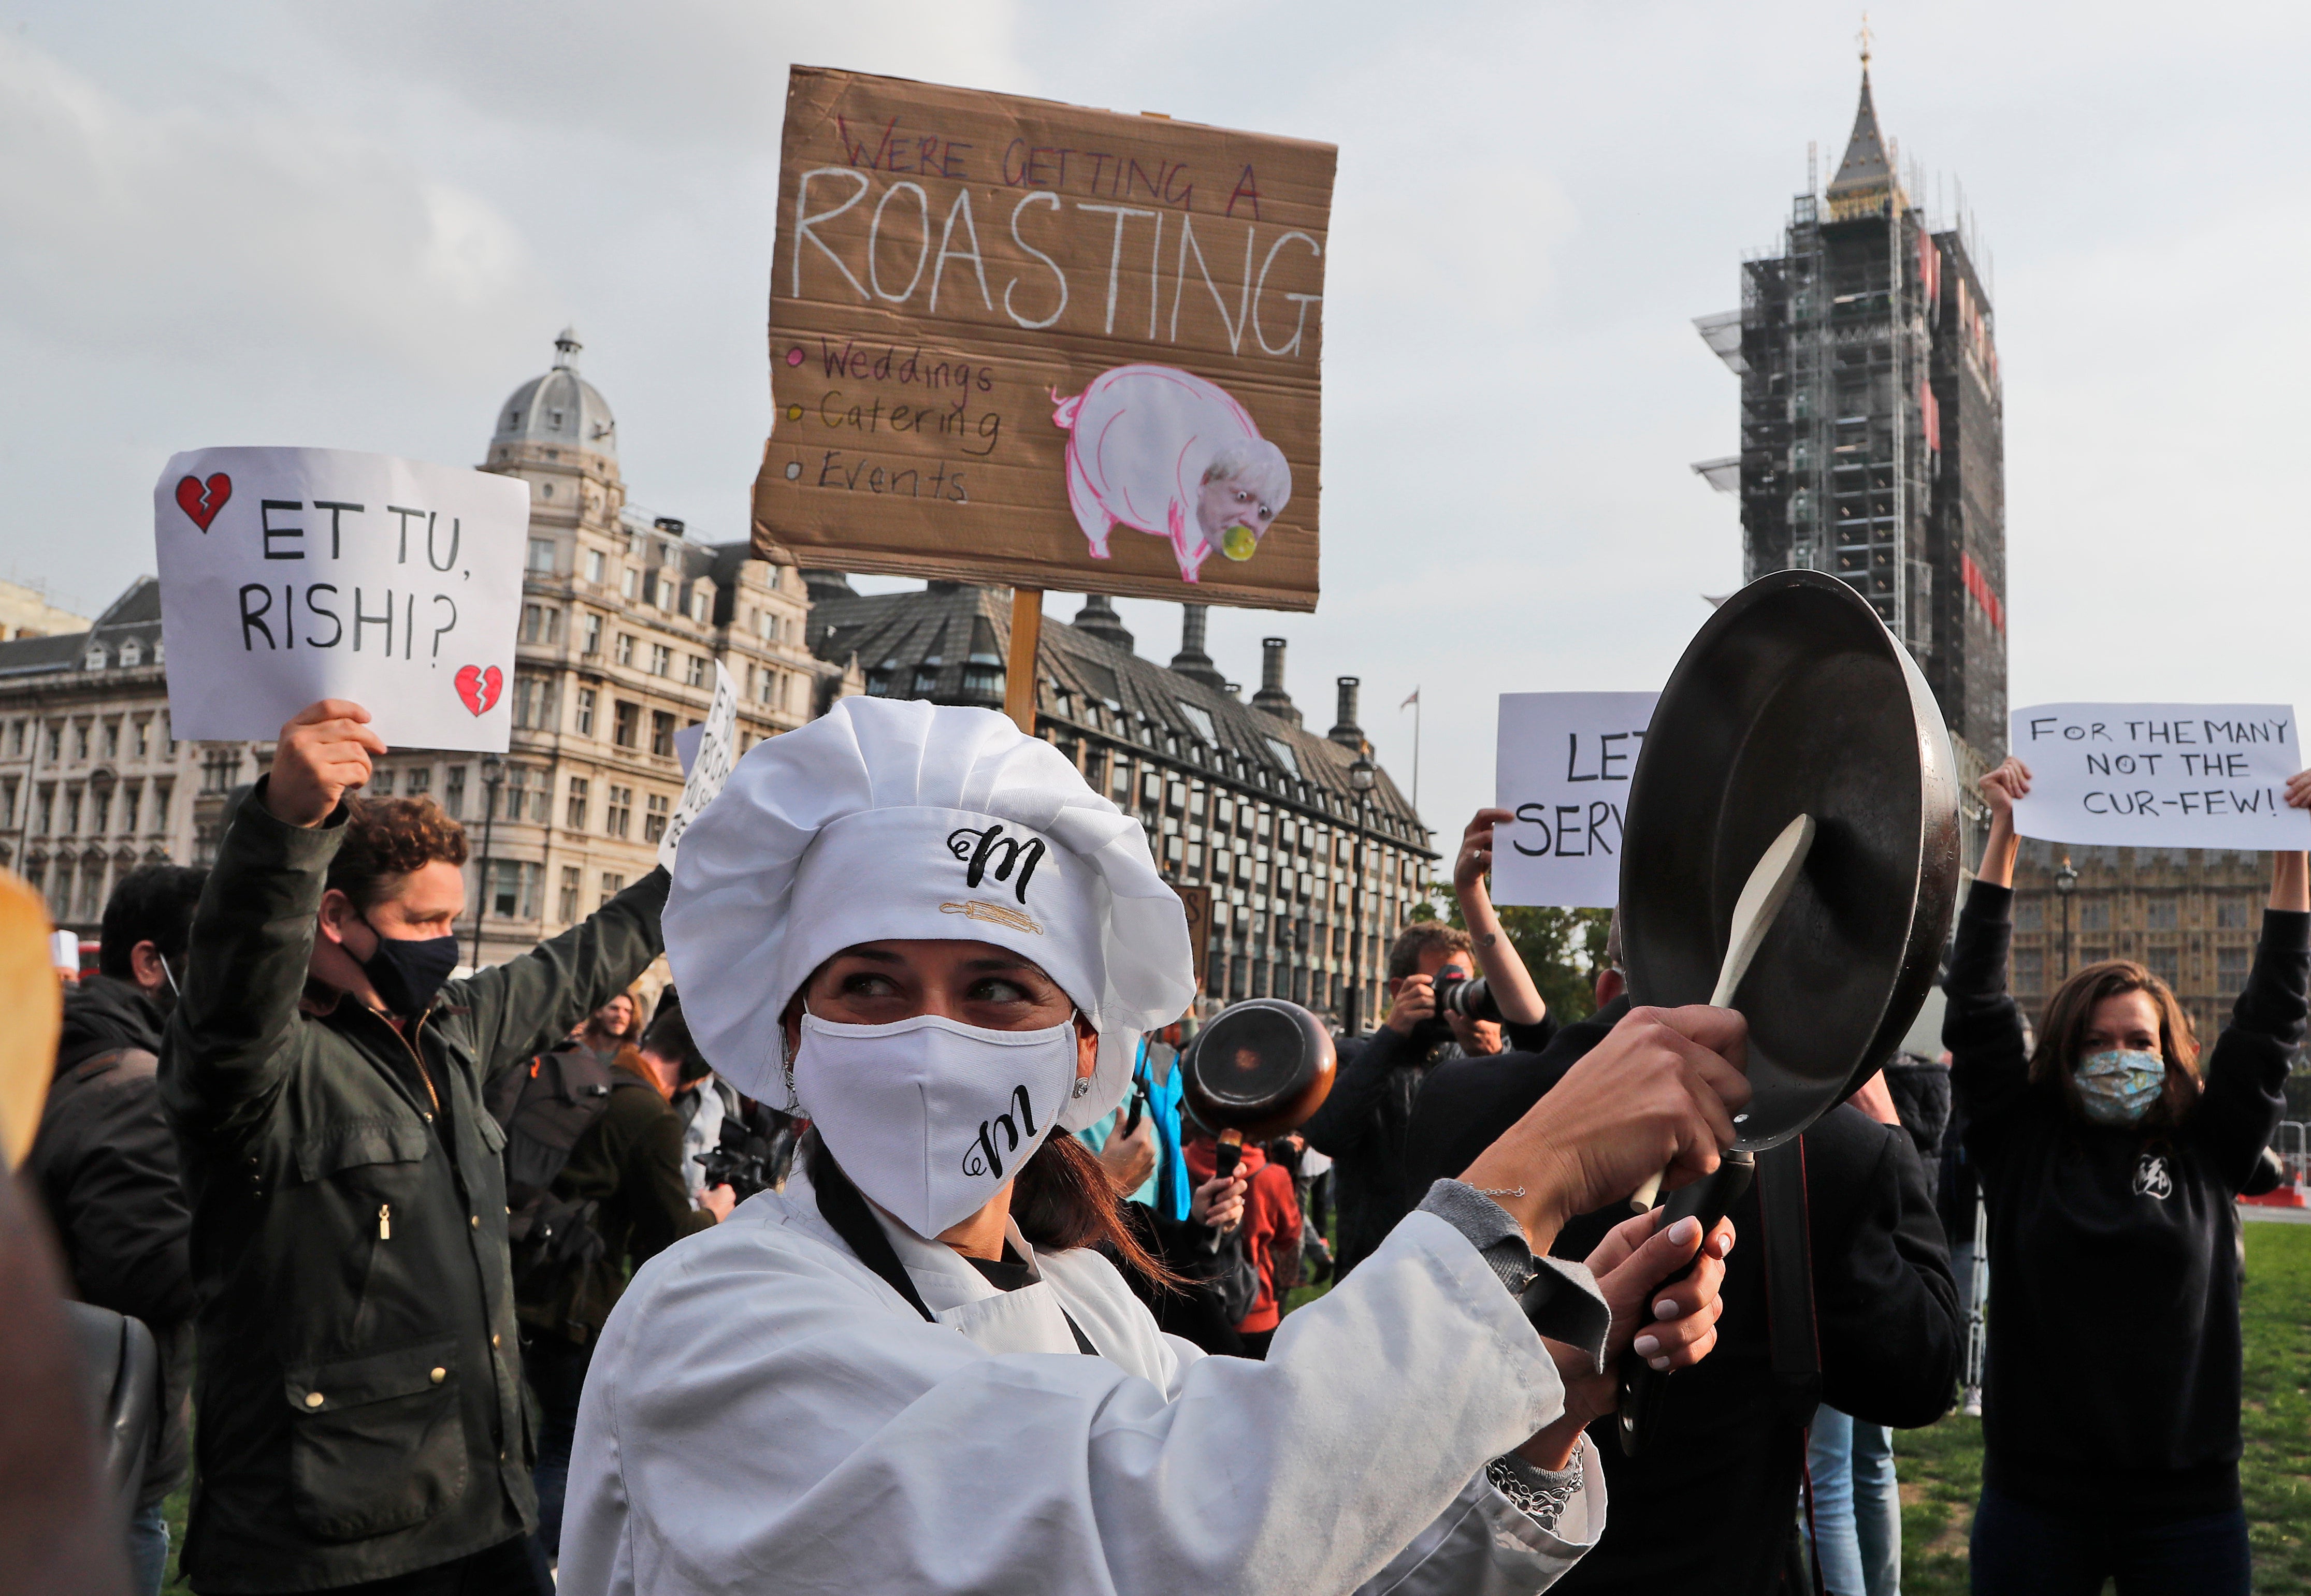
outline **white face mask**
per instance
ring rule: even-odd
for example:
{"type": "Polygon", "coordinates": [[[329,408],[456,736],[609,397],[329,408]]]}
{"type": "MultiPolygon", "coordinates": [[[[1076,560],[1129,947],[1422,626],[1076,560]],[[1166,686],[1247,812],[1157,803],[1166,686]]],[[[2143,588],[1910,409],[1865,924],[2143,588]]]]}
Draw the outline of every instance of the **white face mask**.
{"type": "Polygon", "coordinates": [[[923,1238],[932,1238],[984,1207],[1047,1138],[1073,1089],[1077,1068],[1077,1032],[1072,1020],[1046,1029],[1021,1032],[989,1030],[929,1014],[874,1026],[825,1022],[805,1011],[793,1072],[797,1096],[840,1165],[863,1193],[923,1238]]]}

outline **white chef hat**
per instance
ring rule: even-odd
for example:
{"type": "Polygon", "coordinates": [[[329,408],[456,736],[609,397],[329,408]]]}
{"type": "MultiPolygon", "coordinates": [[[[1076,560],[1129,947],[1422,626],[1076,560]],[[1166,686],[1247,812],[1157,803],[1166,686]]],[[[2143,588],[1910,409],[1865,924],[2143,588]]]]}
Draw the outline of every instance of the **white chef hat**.
{"type": "Polygon", "coordinates": [[[1070,1102],[1060,1126],[1082,1129],[1118,1106],[1128,1086],[1139,1033],[1179,1018],[1196,991],[1184,909],[1158,873],[1140,824],[1094,791],[1059,750],[991,711],[850,696],[817,720],[755,746],[682,837],[663,922],[668,954],[693,1039],[711,1065],[743,1094],[794,1109],[778,1023],[790,998],[825,959],[860,942],[889,938],[978,939],[1019,953],[1046,971],[1100,1033],[1098,1063],[1087,1095],[1070,1102]]]}

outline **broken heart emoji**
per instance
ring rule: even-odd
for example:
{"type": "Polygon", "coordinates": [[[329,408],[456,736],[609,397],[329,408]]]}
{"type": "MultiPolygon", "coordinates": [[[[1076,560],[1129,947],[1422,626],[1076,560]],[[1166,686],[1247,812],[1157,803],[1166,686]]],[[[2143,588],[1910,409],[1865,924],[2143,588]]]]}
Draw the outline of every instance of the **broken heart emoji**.
{"type": "Polygon", "coordinates": [[[197,476],[188,475],[181,478],[175,490],[175,501],[187,516],[205,533],[231,495],[232,484],[229,475],[220,472],[211,475],[205,485],[197,476]]]}
{"type": "Polygon", "coordinates": [[[503,676],[501,668],[493,664],[485,669],[470,664],[459,669],[455,678],[456,690],[467,710],[477,718],[486,712],[497,702],[502,687],[503,676]]]}

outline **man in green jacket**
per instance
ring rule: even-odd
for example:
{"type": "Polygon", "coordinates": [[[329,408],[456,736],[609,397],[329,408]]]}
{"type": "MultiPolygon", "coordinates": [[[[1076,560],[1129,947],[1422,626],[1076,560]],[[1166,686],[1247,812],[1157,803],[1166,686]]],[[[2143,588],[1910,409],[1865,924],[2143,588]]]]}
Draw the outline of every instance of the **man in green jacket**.
{"type": "Polygon", "coordinates": [[[556,1042],[658,955],[667,876],[654,870],[579,927],[507,964],[456,981],[453,924],[464,906],[463,831],[424,799],[348,803],[384,746],[357,703],[318,702],[283,727],[273,764],[227,829],[194,923],[190,967],[164,1039],[160,1074],[193,1206],[192,1260],[199,1296],[195,1496],[182,1566],[201,1593],[335,1591],[390,1579],[393,1596],[467,1596],[530,1589],[536,1578],[527,1539],[536,1518],[506,1234],[501,1132],[482,1105],[485,1082],[556,1042]]]}

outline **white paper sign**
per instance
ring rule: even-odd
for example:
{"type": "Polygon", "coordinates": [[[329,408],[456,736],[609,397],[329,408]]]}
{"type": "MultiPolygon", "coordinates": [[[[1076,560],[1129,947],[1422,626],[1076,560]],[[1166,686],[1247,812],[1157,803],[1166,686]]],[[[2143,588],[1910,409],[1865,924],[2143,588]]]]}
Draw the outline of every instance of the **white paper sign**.
{"type": "Polygon", "coordinates": [[[2298,851],[2311,845],[2311,814],[2286,807],[2285,780],[2304,767],[2296,718],[2289,705],[2240,704],[2054,703],[2016,709],[2010,713],[2010,748],[2032,772],[2032,793],[2014,809],[2021,835],[2074,844],[2298,851]]]}
{"type": "Polygon", "coordinates": [[[695,731],[694,751],[685,759],[685,788],[660,842],[658,858],[660,866],[672,868],[679,842],[692,822],[722,789],[735,763],[737,693],[733,677],[718,658],[715,691],[703,725],[676,735],[678,748],[684,736],[695,731]]]}
{"type": "Polygon", "coordinates": [[[508,746],[516,639],[530,503],[528,484],[518,479],[361,452],[310,449],[217,448],[174,455],[155,488],[156,545],[173,735],[183,739],[272,739],[289,718],[319,698],[352,699],[371,711],[373,727],[390,746],[501,752],[508,746]]]}
{"type": "Polygon", "coordinates": [[[1516,814],[1516,822],[1495,827],[1491,895],[1497,904],[1609,908],[1618,903],[1621,835],[1630,779],[1658,696],[1655,693],[1545,693],[1501,694],[1496,765],[1496,804],[1516,814]]]}

